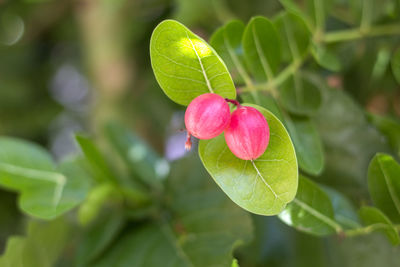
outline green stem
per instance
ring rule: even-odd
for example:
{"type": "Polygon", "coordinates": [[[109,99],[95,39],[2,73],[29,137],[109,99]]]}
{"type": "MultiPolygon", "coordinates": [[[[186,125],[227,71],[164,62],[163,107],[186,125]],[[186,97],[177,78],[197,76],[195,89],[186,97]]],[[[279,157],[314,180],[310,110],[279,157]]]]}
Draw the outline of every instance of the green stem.
{"type": "Polygon", "coordinates": [[[264,83],[256,84],[255,83],[252,87],[246,86],[238,89],[240,93],[241,92],[250,92],[254,90],[258,90],[273,91],[275,90],[277,86],[281,85],[284,82],[294,73],[299,69],[302,64],[304,60],[305,59],[299,59],[294,61],[290,64],[274,78],[264,83]]]}
{"type": "MultiPolygon", "coordinates": [[[[386,229],[388,226],[387,224],[381,223],[375,223],[377,224],[372,224],[364,227],[348,230],[344,232],[345,236],[351,237],[353,236],[366,235],[378,230],[386,229]]],[[[400,225],[396,225],[394,226],[396,229],[400,229],[400,225]]]]}
{"type": "Polygon", "coordinates": [[[360,31],[363,32],[367,32],[369,29],[371,25],[371,19],[373,5],[372,0],[364,0],[363,2],[362,15],[360,27],[360,31]]]}
{"type": "Polygon", "coordinates": [[[400,34],[400,23],[395,23],[397,24],[392,24],[372,26],[367,29],[362,30],[358,28],[352,29],[342,30],[330,32],[325,34],[323,40],[325,43],[329,43],[360,39],[367,37],[372,37],[389,35],[393,35],[400,34]]]}
{"type": "MultiPolygon", "coordinates": [[[[348,230],[344,232],[345,236],[350,237],[362,235],[366,235],[378,230],[386,229],[388,226],[387,224],[379,223],[375,224],[374,224],[359,228],[348,230]]],[[[394,225],[394,227],[398,230],[400,230],[400,225],[394,225]]]]}
{"type": "Polygon", "coordinates": [[[313,2],[315,10],[316,27],[316,31],[318,34],[319,35],[323,35],[324,33],[325,27],[324,22],[325,24],[325,13],[323,3],[323,1],[318,0],[314,0],[313,2]]]}

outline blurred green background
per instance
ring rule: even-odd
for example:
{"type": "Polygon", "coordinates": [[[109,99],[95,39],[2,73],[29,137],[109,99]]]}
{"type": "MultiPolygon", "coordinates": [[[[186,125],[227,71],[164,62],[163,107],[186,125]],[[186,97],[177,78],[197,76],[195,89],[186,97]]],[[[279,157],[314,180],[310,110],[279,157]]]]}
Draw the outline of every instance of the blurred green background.
{"type": "MultiPolygon", "coordinates": [[[[178,131],[183,127],[183,107],[175,104],[167,98],[157,84],[150,65],[149,42],[152,30],[162,19],[175,18],[207,40],[215,29],[231,19],[240,19],[246,22],[254,15],[273,16],[283,9],[278,0],[80,0],[0,0],[0,134],[24,138],[40,144],[49,149],[57,160],[79,152],[72,133],[79,132],[89,133],[101,139],[102,124],[110,119],[121,122],[144,139],[169,161],[173,162],[182,156],[184,134],[178,131]]],[[[366,110],[373,113],[400,117],[400,91],[394,80],[389,66],[392,49],[400,46],[400,38],[395,36],[335,44],[328,47],[340,58],[341,68],[339,72],[325,71],[311,63],[308,68],[322,76],[330,86],[347,92],[353,101],[350,105],[344,99],[331,117],[327,115],[335,106],[323,106],[318,126],[324,141],[329,140],[325,145],[327,158],[326,170],[319,181],[335,185],[347,192],[355,193],[357,201],[362,201],[365,191],[357,182],[365,179],[367,163],[375,151],[388,151],[387,144],[383,138],[372,126],[365,124],[354,114],[366,110]],[[337,119],[353,109],[353,119],[336,129],[327,124],[327,119],[337,119]],[[356,155],[358,159],[356,163],[347,161],[343,155],[356,155]],[[342,133],[332,142],[332,130],[342,133]]],[[[254,216],[255,238],[250,245],[239,249],[236,254],[243,266],[400,266],[400,251],[378,235],[347,239],[338,237],[318,238],[300,233],[273,218],[254,216]]],[[[26,219],[17,208],[16,194],[0,190],[0,251],[3,252],[8,236],[25,233],[26,219]]],[[[335,8],[327,20],[327,29],[339,29],[356,23],[359,15],[356,11],[357,1],[335,0],[335,8]]],[[[400,2],[395,0],[379,1],[379,11],[373,21],[381,23],[399,20],[400,2]]],[[[70,245],[59,261],[59,266],[71,266],[74,257],[74,242],[70,245]]],[[[201,165],[191,171],[203,174],[203,179],[210,179],[201,165]]],[[[78,225],[74,232],[79,235],[78,225]]]]}

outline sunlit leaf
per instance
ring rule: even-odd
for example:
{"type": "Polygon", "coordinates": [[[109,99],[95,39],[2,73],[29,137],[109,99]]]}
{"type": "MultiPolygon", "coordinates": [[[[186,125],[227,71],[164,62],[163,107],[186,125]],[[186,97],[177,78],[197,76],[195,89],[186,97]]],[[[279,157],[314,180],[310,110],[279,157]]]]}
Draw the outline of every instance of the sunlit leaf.
{"type": "Polygon", "coordinates": [[[180,23],[173,20],[165,20],[156,27],[153,32],[150,43],[150,52],[152,67],[157,80],[160,86],[168,97],[175,102],[183,105],[187,105],[196,97],[205,93],[217,93],[224,97],[233,99],[236,98],[236,91],[229,73],[224,63],[211,46],[180,23]]]}
{"type": "Polygon", "coordinates": [[[380,231],[384,233],[393,245],[397,245],[400,243],[400,239],[398,231],[393,226],[390,220],[380,210],[374,207],[371,207],[365,206],[360,209],[359,214],[363,222],[367,225],[375,226],[375,229],[380,231]]]}
{"type": "Polygon", "coordinates": [[[301,176],[299,180],[299,185],[298,192],[295,198],[285,209],[279,216],[280,219],[288,225],[294,227],[299,230],[315,235],[322,236],[341,232],[342,230],[341,226],[334,220],[334,212],[332,204],[328,196],[317,184],[306,178],[301,176]]]}
{"type": "Polygon", "coordinates": [[[375,205],[380,209],[394,222],[399,223],[400,221],[400,166],[390,155],[378,153],[372,160],[368,169],[368,186],[371,197],[375,205]]]}
{"type": "Polygon", "coordinates": [[[57,167],[47,152],[38,146],[29,142],[3,136],[0,140],[0,185],[11,190],[18,191],[20,194],[19,204],[21,209],[29,215],[45,219],[52,219],[68,211],[83,201],[89,188],[88,174],[80,165],[78,160],[68,160],[63,162],[57,167]]]}
{"type": "Polygon", "coordinates": [[[253,161],[247,161],[239,159],[231,152],[227,146],[223,134],[211,140],[200,140],[199,153],[205,167],[216,182],[227,195],[237,204],[250,212],[262,215],[277,215],[294,197],[297,190],[298,169],[296,157],[293,145],[287,132],[283,125],[272,113],[261,107],[255,105],[243,104],[257,108],[265,117],[269,125],[270,131],[270,139],[268,147],[263,155],[253,161]]]}
{"type": "Polygon", "coordinates": [[[264,17],[258,16],[252,18],[246,27],[243,35],[242,44],[246,61],[255,79],[259,81],[264,81],[268,79],[272,79],[279,67],[281,62],[281,45],[280,36],[271,21],[264,17]]]}

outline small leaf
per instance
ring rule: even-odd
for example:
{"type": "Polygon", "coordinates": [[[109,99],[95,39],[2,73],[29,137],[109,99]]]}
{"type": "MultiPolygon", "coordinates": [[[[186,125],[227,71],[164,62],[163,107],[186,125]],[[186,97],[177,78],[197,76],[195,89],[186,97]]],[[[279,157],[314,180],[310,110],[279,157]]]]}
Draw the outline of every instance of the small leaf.
{"type": "Polygon", "coordinates": [[[169,173],[170,167],[168,162],[157,154],[148,144],[133,132],[114,122],[108,124],[105,129],[107,138],[121,157],[126,163],[131,171],[138,176],[139,179],[145,183],[157,187],[162,187],[161,182],[169,173]]]}
{"type": "Polygon", "coordinates": [[[256,105],[244,104],[258,109],[265,117],[269,125],[270,131],[270,140],[266,152],[260,157],[253,161],[247,161],[239,159],[231,152],[227,146],[223,134],[211,140],[200,140],[199,153],[203,164],[215,181],[228,196],[239,206],[253,213],[263,215],[276,215],[293,199],[297,191],[298,169],[296,157],[293,145],[286,130],[280,121],[270,112],[256,105]]]}
{"type": "Polygon", "coordinates": [[[321,93],[318,87],[311,82],[300,75],[296,74],[283,83],[279,90],[279,95],[283,106],[290,112],[299,115],[313,116],[319,109],[322,101],[321,93]]]}
{"type": "Polygon", "coordinates": [[[258,16],[252,18],[246,27],[243,36],[242,44],[246,61],[255,79],[259,81],[271,80],[281,64],[281,44],[279,35],[271,21],[264,17],[258,16]]]}
{"type": "Polygon", "coordinates": [[[300,2],[293,0],[279,0],[282,5],[284,6],[286,10],[290,11],[303,18],[311,25],[315,28],[317,27],[324,28],[325,19],[324,19],[332,6],[332,0],[327,0],[323,1],[317,0],[307,0],[300,2]]]}
{"type": "Polygon", "coordinates": [[[346,229],[353,229],[361,227],[356,210],[354,206],[347,197],[338,191],[330,187],[325,186],[321,186],[322,190],[328,195],[332,204],[334,211],[334,217],[336,221],[346,229]]]}
{"type": "Polygon", "coordinates": [[[377,229],[380,229],[387,237],[393,245],[399,245],[400,241],[399,235],[397,231],[393,226],[390,220],[378,209],[374,207],[371,207],[365,206],[360,209],[359,214],[361,218],[366,225],[375,225],[377,229]]]}
{"type": "Polygon", "coordinates": [[[106,161],[104,157],[96,146],[92,140],[84,136],[76,135],[76,139],[82,151],[89,163],[94,174],[94,178],[103,181],[115,181],[115,178],[106,161]]]}
{"type": "Polygon", "coordinates": [[[276,17],[273,22],[275,26],[280,34],[282,42],[282,59],[285,61],[290,62],[298,59],[302,57],[307,53],[310,43],[311,37],[311,33],[306,23],[303,18],[293,13],[283,12],[276,17]]]}
{"type": "Polygon", "coordinates": [[[400,166],[390,155],[378,153],[371,161],[368,170],[368,186],[371,197],[375,205],[380,209],[394,222],[399,223],[400,221],[400,166]]]}
{"type": "Polygon", "coordinates": [[[13,138],[0,137],[0,185],[12,190],[18,191],[20,194],[19,204],[21,209],[29,215],[44,219],[52,219],[68,211],[83,201],[89,188],[88,175],[84,169],[79,164],[79,160],[70,160],[62,162],[58,168],[55,165],[50,156],[46,151],[34,144],[13,138]]]}
{"type": "Polygon", "coordinates": [[[369,119],[387,138],[391,147],[400,155],[400,121],[393,118],[381,116],[374,114],[369,114],[369,119]]]}
{"type": "Polygon", "coordinates": [[[211,46],[180,23],[173,20],[165,20],[158,25],[154,30],[150,42],[150,50],[151,62],[154,73],[159,84],[162,89],[169,98],[178,104],[187,105],[196,97],[205,93],[216,93],[224,97],[233,99],[237,97],[235,87],[228,71],[224,63],[211,46]]]}
{"type": "Polygon", "coordinates": [[[400,48],[396,50],[392,58],[391,63],[392,70],[395,77],[398,83],[400,84],[400,48]]]}
{"type": "Polygon", "coordinates": [[[248,83],[251,82],[246,66],[245,60],[243,54],[242,41],[242,37],[245,29],[245,25],[241,21],[237,20],[233,20],[221,27],[211,36],[210,41],[211,46],[214,48],[224,61],[235,80],[248,83]],[[240,78],[235,79],[237,75],[240,78]]]}
{"type": "Polygon", "coordinates": [[[332,204],[327,194],[316,184],[310,180],[300,175],[298,192],[295,198],[285,209],[279,216],[280,219],[288,225],[294,227],[300,231],[306,232],[314,235],[323,236],[341,232],[342,230],[341,226],[334,220],[334,212],[332,204]]]}
{"type": "Polygon", "coordinates": [[[296,153],[298,159],[299,167],[304,171],[312,175],[319,175],[323,170],[325,161],[324,156],[324,152],[321,139],[314,123],[311,119],[306,117],[302,117],[290,116],[286,115],[284,121],[289,133],[295,147],[296,153]]]}
{"type": "Polygon", "coordinates": [[[338,72],[341,68],[341,64],[339,58],[325,47],[324,46],[314,45],[312,50],[312,54],[317,63],[328,70],[335,72],[338,72]]]}

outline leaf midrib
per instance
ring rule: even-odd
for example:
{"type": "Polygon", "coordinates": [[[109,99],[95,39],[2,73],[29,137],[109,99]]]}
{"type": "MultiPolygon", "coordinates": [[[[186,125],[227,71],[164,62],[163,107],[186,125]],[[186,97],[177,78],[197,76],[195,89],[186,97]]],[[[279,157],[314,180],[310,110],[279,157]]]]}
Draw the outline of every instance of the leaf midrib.
{"type": "Polygon", "coordinates": [[[201,59],[190,37],[187,31],[185,31],[186,34],[189,41],[190,41],[192,48],[195,53],[200,65],[202,72],[208,88],[211,93],[214,93],[214,90],[213,90],[209,80],[207,76],[207,74],[205,70],[201,59]]]}
{"type": "Polygon", "coordinates": [[[255,170],[256,170],[257,176],[261,177],[260,178],[267,187],[274,195],[275,199],[279,199],[279,195],[277,195],[275,191],[273,189],[268,183],[265,179],[261,174],[254,161],[255,160],[251,160],[251,162],[255,170]]]}
{"type": "Polygon", "coordinates": [[[41,170],[37,170],[25,167],[18,166],[11,164],[0,162],[0,169],[8,173],[25,177],[25,178],[45,181],[49,181],[55,183],[54,195],[53,200],[53,204],[56,209],[61,199],[63,190],[66,183],[66,178],[63,174],[54,172],[41,170]]]}
{"type": "Polygon", "coordinates": [[[234,50],[230,44],[229,40],[226,36],[225,31],[225,29],[222,34],[223,35],[224,43],[231,58],[238,71],[247,85],[250,86],[252,86],[252,82],[249,75],[248,74],[241,63],[234,50]]]}
{"type": "Polygon", "coordinates": [[[294,203],[305,210],[310,214],[323,222],[327,225],[331,227],[338,233],[342,231],[342,227],[337,223],[333,220],[315,209],[309,206],[309,205],[302,201],[297,198],[296,197],[293,201],[293,203],[294,203]]]}
{"type": "Polygon", "coordinates": [[[262,49],[261,46],[260,42],[256,33],[255,26],[254,24],[252,28],[252,33],[255,43],[257,53],[259,54],[261,63],[265,72],[266,76],[268,80],[272,80],[273,78],[273,74],[271,68],[269,64],[266,60],[266,58],[262,49]]]}

